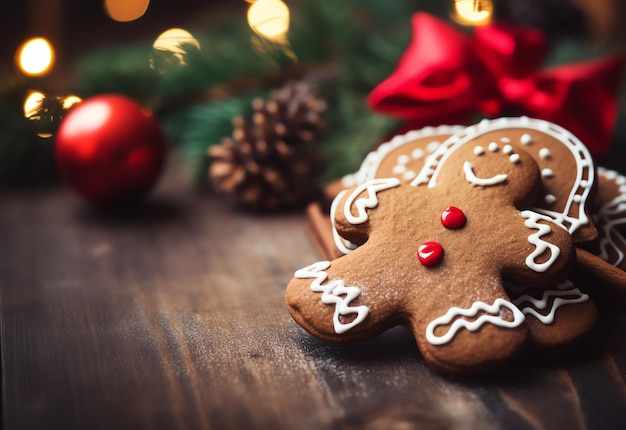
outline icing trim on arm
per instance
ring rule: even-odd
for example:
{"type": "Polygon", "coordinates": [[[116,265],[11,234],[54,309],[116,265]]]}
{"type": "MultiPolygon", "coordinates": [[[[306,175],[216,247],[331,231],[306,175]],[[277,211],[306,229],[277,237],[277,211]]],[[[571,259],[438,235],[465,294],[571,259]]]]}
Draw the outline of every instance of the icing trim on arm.
{"type": "Polygon", "coordinates": [[[378,179],[373,179],[363,183],[354,189],[347,198],[344,207],[344,215],[347,221],[353,225],[362,224],[368,221],[369,218],[366,210],[376,208],[379,202],[377,197],[377,193],[392,188],[399,186],[401,183],[399,179],[395,178],[382,178],[378,179]],[[368,197],[358,197],[363,191],[367,191],[368,197]],[[351,213],[352,205],[356,208],[357,212],[356,216],[351,213]]]}
{"type": "Polygon", "coordinates": [[[528,242],[535,246],[535,250],[526,258],[526,265],[531,269],[537,272],[546,272],[558,258],[561,252],[559,247],[542,239],[543,236],[552,232],[552,228],[548,225],[537,222],[541,220],[552,222],[551,218],[533,211],[534,210],[525,210],[520,213],[522,217],[526,218],[525,224],[527,228],[539,230],[537,232],[528,236],[528,242]],[[548,250],[550,251],[550,256],[548,260],[542,263],[538,263],[534,260],[548,250]]]}
{"type": "Polygon", "coordinates": [[[324,304],[331,305],[335,305],[335,310],[333,316],[333,324],[335,332],[338,334],[344,333],[365,320],[369,312],[369,308],[363,305],[357,306],[349,306],[350,302],[355,299],[360,295],[360,288],[353,286],[346,286],[343,280],[332,280],[324,285],[321,284],[325,282],[328,276],[325,271],[329,268],[331,263],[328,261],[320,261],[295,272],[294,277],[301,279],[314,279],[310,286],[311,291],[323,293],[321,300],[324,304]],[[342,323],[339,317],[351,314],[356,314],[356,318],[348,323],[342,323]]]}
{"type": "Polygon", "coordinates": [[[342,190],[333,200],[331,204],[330,211],[330,215],[332,230],[332,234],[335,245],[343,254],[347,254],[351,252],[358,247],[358,246],[343,238],[339,234],[336,227],[335,220],[335,216],[337,208],[339,202],[347,192],[347,190],[342,190]]]}
{"type": "MultiPolygon", "coordinates": [[[[367,221],[368,217],[366,209],[372,209],[378,205],[378,200],[375,193],[398,186],[402,183],[396,178],[384,178],[367,181],[355,188],[349,196],[344,204],[344,214],[348,222],[352,224],[361,224],[367,221]],[[351,214],[351,207],[354,203],[358,213],[356,217],[351,214]],[[366,189],[368,193],[368,197],[357,198],[366,189]]],[[[335,218],[340,200],[347,194],[348,190],[343,190],[332,200],[330,211],[330,215],[333,239],[336,247],[344,254],[348,254],[358,247],[358,246],[343,238],[339,234],[336,227],[335,218]]]]}
{"type": "Polygon", "coordinates": [[[473,166],[470,162],[466,161],[463,166],[464,173],[466,178],[471,184],[479,186],[488,186],[497,185],[506,181],[507,179],[507,174],[499,174],[494,176],[490,178],[480,178],[475,175],[473,171],[473,166]]]}

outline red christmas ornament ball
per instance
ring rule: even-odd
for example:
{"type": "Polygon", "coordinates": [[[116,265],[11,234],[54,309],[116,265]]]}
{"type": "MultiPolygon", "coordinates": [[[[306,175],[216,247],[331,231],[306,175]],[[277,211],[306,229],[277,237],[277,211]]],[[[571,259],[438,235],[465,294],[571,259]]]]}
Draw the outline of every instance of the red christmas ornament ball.
{"type": "Polygon", "coordinates": [[[91,97],[72,107],[63,119],[57,133],[55,144],[56,162],[60,175],[67,184],[86,200],[100,204],[111,204],[135,201],[145,195],[153,186],[159,178],[165,160],[166,144],[162,131],[150,112],[126,96],[110,94],[91,97]]]}

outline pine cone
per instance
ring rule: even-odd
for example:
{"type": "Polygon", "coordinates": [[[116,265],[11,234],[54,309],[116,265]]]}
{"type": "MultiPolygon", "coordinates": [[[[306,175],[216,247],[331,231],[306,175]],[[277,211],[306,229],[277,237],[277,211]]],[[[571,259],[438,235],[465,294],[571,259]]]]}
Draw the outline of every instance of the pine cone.
{"type": "Polygon", "coordinates": [[[307,84],[290,82],[278,91],[273,93],[269,101],[255,99],[252,104],[253,113],[249,121],[239,116],[233,119],[234,132],[231,138],[224,138],[221,144],[210,147],[208,153],[210,163],[209,178],[215,189],[230,196],[234,201],[247,208],[261,210],[274,210],[295,207],[310,201],[318,188],[318,179],[321,171],[317,155],[313,147],[314,134],[323,124],[321,116],[326,107],[324,102],[316,98],[307,84]]]}

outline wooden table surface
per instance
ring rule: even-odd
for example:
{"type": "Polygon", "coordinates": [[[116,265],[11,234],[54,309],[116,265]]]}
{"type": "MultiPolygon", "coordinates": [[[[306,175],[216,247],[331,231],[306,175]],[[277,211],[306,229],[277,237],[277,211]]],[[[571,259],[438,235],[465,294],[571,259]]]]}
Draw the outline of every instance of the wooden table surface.
{"type": "Polygon", "coordinates": [[[425,366],[411,336],[399,327],[370,342],[344,347],[327,345],[311,337],[294,323],[284,307],[284,289],[294,271],[320,259],[305,232],[304,213],[262,216],[238,212],[219,198],[197,192],[179,173],[170,171],[146,204],[129,214],[106,214],[89,207],[64,187],[0,191],[0,333],[2,368],[2,417],[4,429],[417,429],[626,429],[626,312],[605,312],[591,342],[574,357],[551,362],[534,360],[514,366],[506,375],[457,382],[437,375],[425,366]]]}

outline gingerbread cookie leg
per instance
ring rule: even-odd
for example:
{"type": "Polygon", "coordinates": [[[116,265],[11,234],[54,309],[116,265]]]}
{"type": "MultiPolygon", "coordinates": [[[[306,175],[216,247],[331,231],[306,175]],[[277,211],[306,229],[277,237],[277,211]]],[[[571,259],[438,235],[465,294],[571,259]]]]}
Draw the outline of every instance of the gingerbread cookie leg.
{"type": "Polygon", "coordinates": [[[529,328],[533,345],[537,348],[546,351],[551,351],[565,349],[576,342],[590,332],[595,325],[597,318],[597,310],[595,305],[587,294],[578,289],[571,281],[567,280],[552,289],[543,289],[524,287],[511,284],[505,284],[506,289],[513,302],[526,317],[526,322],[529,328]]]}

